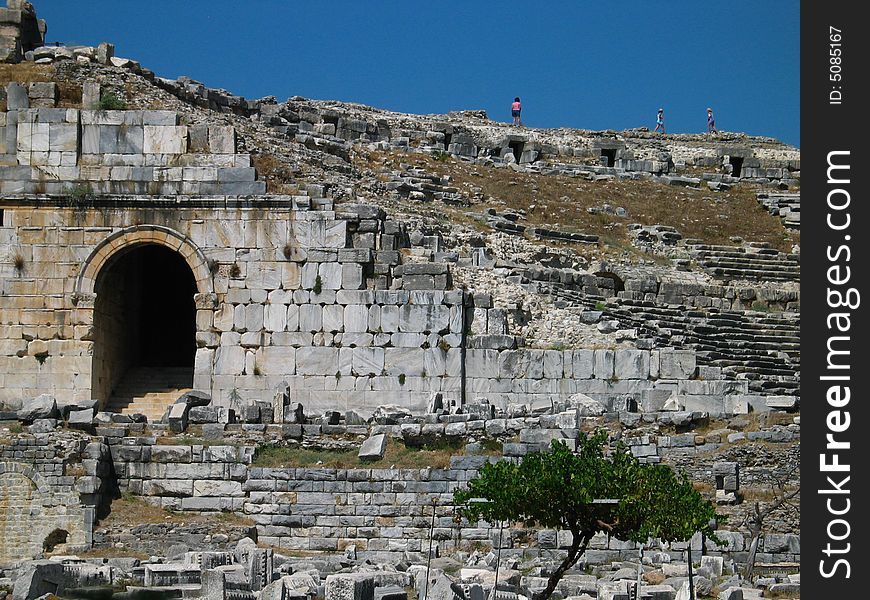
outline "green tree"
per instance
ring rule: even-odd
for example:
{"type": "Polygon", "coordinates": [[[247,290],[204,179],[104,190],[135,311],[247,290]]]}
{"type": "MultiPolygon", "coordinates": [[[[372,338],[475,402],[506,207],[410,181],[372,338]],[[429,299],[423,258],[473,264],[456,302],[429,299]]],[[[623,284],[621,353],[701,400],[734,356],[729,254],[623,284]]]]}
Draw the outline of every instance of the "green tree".
{"type": "Polygon", "coordinates": [[[549,452],[528,454],[520,463],[505,460],[485,465],[477,477],[468,482],[468,488],[455,492],[454,499],[461,515],[470,521],[484,520],[493,523],[500,521],[521,522],[529,526],[569,530],[573,537],[567,555],[550,577],[538,600],[548,599],[566,571],[575,565],[585,552],[593,536],[601,531],[620,540],[643,543],[653,537],[669,542],[689,540],[698,530],[717,542],[713,527],[716,509],[698,493],[685,475],[678,474],[665,465],[640,463],[621,442],[608,453],[607,432],[601,430],[592,435],[581,434],[574,453],[562,442],[554,441],[549,452]]]}

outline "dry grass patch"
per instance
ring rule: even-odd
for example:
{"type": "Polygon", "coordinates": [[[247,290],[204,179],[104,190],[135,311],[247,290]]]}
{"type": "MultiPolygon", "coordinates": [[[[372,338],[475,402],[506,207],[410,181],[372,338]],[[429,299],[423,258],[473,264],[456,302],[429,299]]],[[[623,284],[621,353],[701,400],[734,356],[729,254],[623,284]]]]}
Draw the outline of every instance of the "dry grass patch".
{"type": "Polygon", "coordinates": [[[56,72],[54,66],[49,64],[36,64],[32,62],[23,62],[15,64],[0,64],[0,81],[4,86],[11,82],[28,83],[54,81],[56,72]]]}
{"type": "Polygon", "coordinates": [[[285,194],[290,195],[297,194],[299,190],[296,184],[296,171],[272,154],[252,154],[251,158],[252,166],[256,169],[259,179],[266,181],[266,190],[268,194],[285,194]]]}
{"type": "Polygon", "coordinates": [[[125,492],[121,498],[112,499],[109,513],[98,521],[99,525],[106,527],[119,526],[135,526],[143,524],[171,523],[178,524],[186,522],[180,514],[149,503],[142,498],[125,492]]]}
{"type": "Polygon", "coordinates": [[[147,502],[144,498],[128,493],[124,493],[121,498],[113,499],[108,513],[98,521],[98,525],[105,528],[124,527],[128,528],[146,524],[159,524],[163,523],[176,525],[205,524],[213,524],[215,528],[222,526],[252,526],[256,524],[247,517],[230,512],[212,513],[179,512],[166,509],[147,502]]]}
{"type": "Polygon", "coordinates": [[[411,469],[434,468],[442,469],[449,467],[451,457],[464,454],[460,443],[443,442],[433,446],[411,447],[400,441],[389,439],[384,457],[377,461],[361,461],[355,448],[348,451],[304,448],[296,446],[266,445],[257,449],[252,466],[273,468],[294,467],[318,467],[342,469],[367,468],[407,468],[411,469]]]}
{"type": "Polygon", "coordinates": [[[425,155],[397,155],[385,152],[374,152],[361,158],[367,167],[376,170],[384,167],[399,170],[399,163],[409,163],[442,176],[452,176],[452,184],[471,196],[476,192],[486,199],[475,201],[478,205],[520,212],[524,215],[523,224],[555,228],[562,231],[596,234],[608,245],[628,247],[630,243],[626,226],[632,223],[647,225],[666,225],[674,227],[686,238],[698,239],[711,244],[732,244],[730,237],[738,236],[748,241],[767,242],[777,249],[789,252],[792,245],[799,242],[799,233],[784,229],[778,217],[769,214],[756,200],[756,186],[740,185],[726,192],[713,192],[706,189],[682,188],[646,181],[590,181],[574,177],[516,172],[508,169],[466,164],[458,161],[444,162],[425,155]],[[626,208],[627,217],[619,217],[609,214],[591,214],[586,209],[605,205],[626,208]]]}
{"type": "Polygon", "coordinates": [[[82,558],[133,558],[141,560],[147,560],[151,557],[144,553],[126,548],[105,547],[101,548],[93,548],[83,551],[76,552],[76,555],[82,558]]]}
{"type": "MultiPolygon", "coordinates": [[[[0,64],[0,85],[6,86],[9,82],[16,82],[24,84],[39,82],[49,82],[53,81],[57,83],[59,93],[58,108],[81,108],[82,96],[82,88],[80,84],[68,81],[58,80],[55,64],[36,64],[32,62],[22,62],[17,64],[0,64]]],[[[1,110],[6,110],[6,101],[1,101],[0,106],[1,110]]]]}

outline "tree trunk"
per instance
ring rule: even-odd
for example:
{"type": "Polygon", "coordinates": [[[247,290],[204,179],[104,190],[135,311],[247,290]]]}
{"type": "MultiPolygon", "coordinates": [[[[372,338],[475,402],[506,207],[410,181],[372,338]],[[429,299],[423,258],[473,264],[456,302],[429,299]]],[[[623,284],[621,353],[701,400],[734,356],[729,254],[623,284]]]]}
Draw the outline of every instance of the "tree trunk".
{"type": "Polygon", "coordinates": [[[761,537],[761,531],[752,531],[752,537],[750,545],[749,552],[744,572],[744,579],[750,583],[753,573],[755,560],[761,537]]]}
{"type": "Polygon", "coordinates": [[[585,551],[591,536],[572,531],[572,543],[567,556],[555,571],[549,576],[546,588],[537,596],[535,600],[547,600],[553,593],[558,583],[569,569],[574,566],[585,551]]]}

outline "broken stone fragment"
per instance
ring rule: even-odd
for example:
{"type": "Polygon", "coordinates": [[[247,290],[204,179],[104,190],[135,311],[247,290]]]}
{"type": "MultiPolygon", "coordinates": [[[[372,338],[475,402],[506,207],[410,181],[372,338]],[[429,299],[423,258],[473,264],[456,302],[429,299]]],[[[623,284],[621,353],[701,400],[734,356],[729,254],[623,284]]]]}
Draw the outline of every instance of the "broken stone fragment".
{"type": "Polygon", "coordinates": [[[383,434],[378,434],[370,437],[363,442],[358,454],[359,459],[363,461],[374,461],[383,458],[386,447],[386,436],[383,434]]]}
{"type": "Polygon", "coordinates": [[[54,397],[48,394],[43,394],[34,398],[23,401],[21,409],[19,409],[17,415],[19,420],[27,422],[32,422],[38,419],[48,419],[58,417],[57,403],[54,397]]]}

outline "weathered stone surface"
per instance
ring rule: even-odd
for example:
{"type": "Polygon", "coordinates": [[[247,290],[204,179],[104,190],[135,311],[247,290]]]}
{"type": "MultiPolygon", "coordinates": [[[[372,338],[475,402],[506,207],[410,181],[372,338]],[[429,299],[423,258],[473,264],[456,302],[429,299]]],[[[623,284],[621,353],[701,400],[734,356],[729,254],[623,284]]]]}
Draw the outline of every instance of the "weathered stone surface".
{"type": "Polygon", "coordinates": [[[402,407],[394,405],[380,405],[373,411],[373,420],[379,424],[386,425],[396,424],[402,419],[411,416],[411,412],[408,410],[402,407]]]}
{"type": "Polygon", "coordinates": [[[373,600],[374,596],[374,580],[370,575],[362,573],[349,573],[345,574],[327,575],[325,587],[325,600],[373,600]]]}
{"type": "Polygon", "coordinates": [[[308,598],[317,593],[317,589],[319,585],[319,578],[315,579],[311,574],[305,573],[296,573],[292,575],[285,575],[278,580],[265,586],[261,592],[260,596],[260,600],[303,600],[308,598]]]}
{"type": "Polygon", "coordinates": [[[21,408],[18,412],[18,419],[27,422],[31,422],[40,419],[56,418],[59,414],[55,397],[48,394],[43,394],[34,398],[24,400],[21,408]]]}
{"type": "Polygon", "coordinates": [[[190,407],[185,403],[175,403],[169,408],[167,420],[171,431],[178,433],[182,432],[187,428],[188,422],[188,416],[190,407]]]}
{"type": "Polygon", "coordinates": [[[649,352],[641,350],[620,349],[615,352],[614,374],[615,378],[620,380],[631,379],[648,379],[650,371],[650,359],[649,352]]]}
{"type": "Polygon", "coordinates": [[[67,420],[67,426],[74,429],[86,429],[91,427],[94,421],[95,409],[93,408],[85,408],[83,409],[70,411],[67,420]]]}
{"type": "Polygon", "coordinates": [[[689,379],[694,376],[697,367],[696,362],[695,353],[687,350],[663,349],[659,351],[659,377],[666,379],[689,379]]]}
{"type": "Polygon", "coordinates": [[[30,103],[27,89],[22,85],[16,82],[9,82],[6,87],[7,110],[17,110],[30,108],[30,103]]]}
{"type": "Polygon", "coordinates": [[[577,409],[579,416],[583,417],[592,416],[598,416],[604,413],[605,409],[604,405],[586,395],[581,393],[571,395],[568,399],[568,406],[577,409]]]}
{"type": "Polygon", "coordinates": [[[370,437],[363,442],[359,451],[358,454],[359,459],[365,461],[374,461],[382,458],[386,449],[387,437],[383,434],[378,434],[370,437]]]}
{"type": "Polygon", "coordinates": [[[46,594],[55,594],[64,583],[63,564],[54,561],[44,560],[39,560],[28,563],[21,574],[15,579],[12,595],[13,600],[34,600],[46,594]]]}
{"type": "Polygon", "coordinates": [[[187,150],[187,128],[183,126],[159,126],[143,125],[144,137],[143,151],[147,154],[184,154],[187,150]]]}

